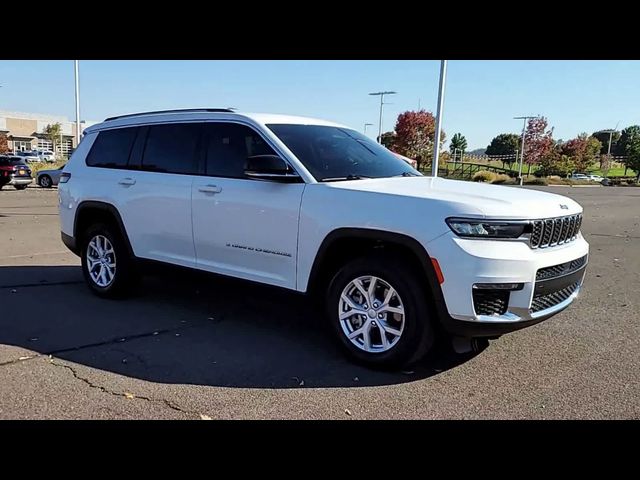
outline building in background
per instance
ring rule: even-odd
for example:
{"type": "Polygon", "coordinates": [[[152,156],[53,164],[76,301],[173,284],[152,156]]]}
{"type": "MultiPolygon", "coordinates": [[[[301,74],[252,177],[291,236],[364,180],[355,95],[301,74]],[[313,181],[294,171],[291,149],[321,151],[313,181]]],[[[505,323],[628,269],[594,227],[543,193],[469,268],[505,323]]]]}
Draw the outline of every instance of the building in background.
{"type": "MultiPolygon", "coordinates": [[[[56,154],[67,156],[76,146],[75,133],[76,127],[75,122],[70,120],[66,117],[43,114],[7,111],[0,110],[0,133],[7,136],[9,149],[14,152],[36,150],[48,150],[53,151],[53,145],[51,140],[47,138],[44,132],[47,126],[57,123],[61,125],[61,137],[56,143],[56,154]]],[[[81,130],[99,122],[81,122],[81,130]]]]}

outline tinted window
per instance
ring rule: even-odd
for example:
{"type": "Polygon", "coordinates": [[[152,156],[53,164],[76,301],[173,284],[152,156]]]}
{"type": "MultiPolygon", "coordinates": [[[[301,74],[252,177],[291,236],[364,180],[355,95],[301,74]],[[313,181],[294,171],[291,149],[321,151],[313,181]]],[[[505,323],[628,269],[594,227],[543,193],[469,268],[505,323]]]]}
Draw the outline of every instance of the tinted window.
{"type": "Polygon", "coordinates": [[[230,123],[209,123],[206,127],[206,174],[213,176],[240,178],[245,178],[244,171],[247,158],[251,156],[268,154],[275,155],[273,149],[251,128],[243,125],[230,123]]]}
{"type": "Polygon", "coordinates": [[[197,166],[195,154],[201,128],[201,124],[187,123],[182,124],[150,125],[142,162],[143,170],[171,173],[192,174],[197,173],[197,166]]]}
{"type": "Polygon", "coordinates": [[[351,177],[365,177],[376,178],[405,175],[422,175],[390,151],[364,135],[350,129],[328,126],[289,124],[269,124],[268,126],[278,137],[299,159],[316,179],[320,181],[341,180],[351,177]]]}
{"type": "Polygon", "coordinates": [[[88,166],[107,168],[126,168],[133,143],[136,136],[137,128],[120,128],[122,129],[106,130],[99,132],[97,137],[87,157],[86,162],[88,166]]]}
{"type": "Polygon", "coordinates": [[[14,157],[0,157],[0,165],[4,166],[19,165],[26,165],[24,161],[22,159],[14,157]]]}

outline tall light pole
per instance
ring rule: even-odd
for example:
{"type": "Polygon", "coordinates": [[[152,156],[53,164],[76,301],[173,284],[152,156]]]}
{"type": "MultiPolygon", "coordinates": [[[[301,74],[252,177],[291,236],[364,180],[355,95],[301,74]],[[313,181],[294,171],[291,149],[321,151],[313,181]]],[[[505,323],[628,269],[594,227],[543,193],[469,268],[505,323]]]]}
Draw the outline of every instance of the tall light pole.
{"type": "Polygon", "coordinates": [[[524,150],[525,140],[526,124],[528,120],[534,118],[539,118],[536,116],[523,116],[519,117],[514,117],[514,119],[523,119],[523,125],[521,145],[521,149],[519,167],[519,183],[522,187],[523,183],[522,172],[523,164],[524,150]]]}
{"type": "Polygon", "coordinates": [[[75,89],[76,123],[76,149],[79,144],[81,136],[80,127],[80,113],[79,90],[79,61],[75,59],[74,63],[75,81],[75,89]]]}
{"type": "Polygon", "coordinates": [[[365,136],[367,132],[367,127],[374,125],[371,123],[364,123],[364,132],[365,136]]]}
{"type": "Polygon", "coordinates": [[[432,164],[432,176],[437,178],[438,172],[438,164],[440,145],[441,128],[443,108],[446,77],[447,60],[441,60],[440,76],[437,111],[434,145],[434,152],[432,164]]]}
{"type": "Polygon", "coordinates": [[[620,122],[619,121],[614,129],[601,130],[599,133],[609,133],[610,135],[608,146],[607,160],[610,162],[611,160],[611,151],[612,137],[613,133],[617,131],[618,126],[620,122]]]}
{"type": "Polygon", "coordinates": [[[380,91],[382,92],[369,93],[369,95],[376,96],[380,96],[380,103],[379,124],[379,128],[378,143],[381,143],[382,127],[383,110],[384,100],[384,96],[387,95],[392,95],[398,93],[394,91],[380,91]]]}

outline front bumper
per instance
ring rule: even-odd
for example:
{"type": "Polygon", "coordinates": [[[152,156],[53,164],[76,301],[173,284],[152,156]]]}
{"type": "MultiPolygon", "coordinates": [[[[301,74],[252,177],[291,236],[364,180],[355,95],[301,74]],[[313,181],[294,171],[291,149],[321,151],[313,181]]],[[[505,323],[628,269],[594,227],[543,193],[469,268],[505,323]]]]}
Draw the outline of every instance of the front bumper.
{"type": "Polygon", "coordinates": [[[452,334],[467,336],[494,336],[523,328],[545,320],[565,309],[578,297],[584,279],[589,247],[580,233],[574,241],[559,246],[533,250],[523,241],[507,241],[462,239],[451,233],[443,236],[428,245],[430,255],[438,260],[445,280],[441,287],[444,304],[442,325],[452,334]],[[479,283],[486,284],[512,283],[521,285],[519,290],[509,291],[501,310],[489,314],[477,313],[472,286],[479,283]],[[584,258],[584,263],[569,274],[550,278],[535,278],[538,270],[584,258]]]}

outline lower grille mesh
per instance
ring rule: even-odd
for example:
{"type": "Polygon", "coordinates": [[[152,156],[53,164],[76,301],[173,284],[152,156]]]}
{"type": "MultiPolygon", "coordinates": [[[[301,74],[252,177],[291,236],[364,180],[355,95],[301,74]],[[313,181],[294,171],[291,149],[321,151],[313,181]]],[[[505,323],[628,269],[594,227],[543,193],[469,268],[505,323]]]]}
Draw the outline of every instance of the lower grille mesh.
{"type": "Polygon", "coordinates": [[[560,290],[544,295],[534,296],[531,307],[531,312],[534,313],[550,308],[562,302],[571,296],[579,287],[579,281],[560,290]]]}
{"type": "Polygon", "coordinates": [[[490,290],[486,291],[480,290],[474,290],[473,293],[474,308],[477,315],[503,315],[507,311],[510,291],[490,290]]]}

